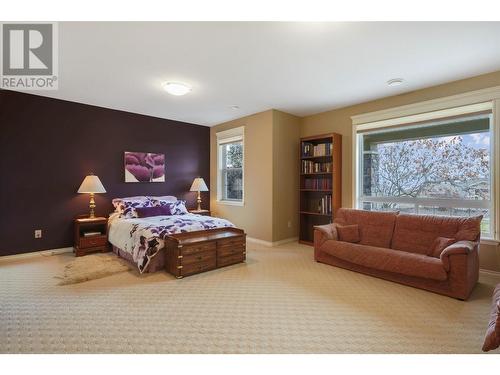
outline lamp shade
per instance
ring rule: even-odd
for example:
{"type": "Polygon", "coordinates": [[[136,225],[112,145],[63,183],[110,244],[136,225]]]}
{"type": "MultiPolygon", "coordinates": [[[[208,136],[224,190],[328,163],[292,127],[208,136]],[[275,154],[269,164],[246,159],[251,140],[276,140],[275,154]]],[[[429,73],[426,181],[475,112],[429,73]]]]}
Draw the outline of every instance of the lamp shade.
{"type": "Polygon", "coordinates": [[[80,186],[78,190],[78,193],[106,193],[106,191],[100,180],[98,176],[92,175],[87,175],[80,186]]]}
{"type": "Polygon", "coordinates": [[[204,178],[198,177],[196,178],[195,178],[191,186],[190,191],[209,191],[209,190],[206,184],[203,179],[204,178]]]}

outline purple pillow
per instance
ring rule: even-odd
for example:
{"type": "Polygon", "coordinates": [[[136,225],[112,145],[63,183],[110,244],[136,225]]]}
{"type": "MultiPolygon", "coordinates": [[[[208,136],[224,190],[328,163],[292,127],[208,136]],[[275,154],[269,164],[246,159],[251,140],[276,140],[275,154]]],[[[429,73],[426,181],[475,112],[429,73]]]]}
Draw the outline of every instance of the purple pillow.
{"type": "Polygon", "coordinates": [[[144,218],[156,216],[167,216],[172,215],[171,209],[171,205],[163,205],[165,206],[143,207],[139,207],[135,209],[139,218],[144,218]]]}

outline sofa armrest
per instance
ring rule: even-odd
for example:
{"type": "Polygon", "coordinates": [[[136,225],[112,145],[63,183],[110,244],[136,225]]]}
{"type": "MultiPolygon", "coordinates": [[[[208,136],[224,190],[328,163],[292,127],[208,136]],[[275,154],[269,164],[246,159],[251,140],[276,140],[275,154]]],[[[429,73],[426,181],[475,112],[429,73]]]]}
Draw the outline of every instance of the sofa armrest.
{"type": "Polygon", "coordinates": [[[323,235],[325,240],[338,240],[338,235],[336,227],[337,226],[333,223],[330,224],[314,226],[314,230],[320,231],[322,235],[323,235]]]}
{"type": "Polygon", "coordinates": [[[462,241],[459,241],[447,247],[440,253],[440,258],[443,263],[444,267],[448,272],[450,269],[450,264],[449,257],[456,254],[462,254],[467,255],[477,250],[478,242],[467,241],[466,240],[462,241]]]}

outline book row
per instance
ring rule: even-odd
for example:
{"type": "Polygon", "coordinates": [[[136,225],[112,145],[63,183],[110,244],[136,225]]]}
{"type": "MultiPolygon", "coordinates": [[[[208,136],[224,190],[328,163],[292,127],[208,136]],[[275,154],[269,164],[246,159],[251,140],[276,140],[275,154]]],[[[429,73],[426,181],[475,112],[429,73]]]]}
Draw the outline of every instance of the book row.
{"type": "Polygon", "coordinates": [[[318,212],[322,214],[328,214],[328,215],[332,213],[332,196],[330,195],[326,195],[320,199],[318,203],[318,212]]]}
{"type": "Polygon", "coordinates": [[[302,157],[306,157],[329,156],[332,155],[332,151],[333,145],[331,142],[318,144],[315,144],[307,142],[302,142],[302,157]]]}
{"type": "Polygon", "coordinates": [[[302,173],[313,173],[326,172],[328,173],[332,171],[332,163],[330,162],[315,162],[308,160],[302,160],[302,164],[301,167],[302,173]]]}
{"type": "Polygon", "coordinates": [[[332,182],[330,178],[305,178],[303,184],[303,189],[320,190],[328,190],[332,189],[332,182]]]}

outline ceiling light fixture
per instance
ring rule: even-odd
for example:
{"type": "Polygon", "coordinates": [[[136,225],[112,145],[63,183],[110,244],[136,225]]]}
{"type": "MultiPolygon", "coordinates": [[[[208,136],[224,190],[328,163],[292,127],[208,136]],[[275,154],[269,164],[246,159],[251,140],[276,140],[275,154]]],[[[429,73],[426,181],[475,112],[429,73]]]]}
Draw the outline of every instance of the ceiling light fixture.
{"type": "Polygon", "coordinates": [[[162,85],[165,91],[172,95],[179,96],[185,95],[185,94],[189,93],[192,89],[192,87],[186,84],[178,82],[167,82],[162,85]]]}
{"type": "Polygon", "coordinates": [[[387,85],[391,87],[402,85],[401,84],[405,81],[401,78],[395,78],[387,81],[387,85]]]}
{"type": "Polygon", "coordinates": [[[237,105],[231,105],[230,108],[234,110],[237,110],[241,108],[237,105]]]}

